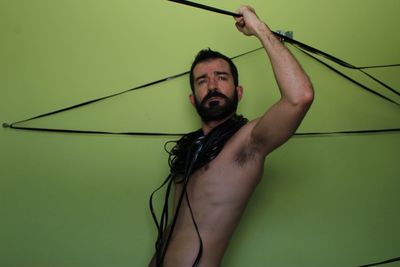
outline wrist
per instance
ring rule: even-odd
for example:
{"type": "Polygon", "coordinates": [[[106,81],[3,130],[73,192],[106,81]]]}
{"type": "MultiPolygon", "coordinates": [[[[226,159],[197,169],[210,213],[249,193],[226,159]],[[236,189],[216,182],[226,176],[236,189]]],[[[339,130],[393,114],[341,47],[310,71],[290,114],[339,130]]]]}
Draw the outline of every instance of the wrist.
{"type": "Polygon", "coordinates": [[[273,33],[272,32],[264,22],[260,21],[254,28],[255,34],[257,37],[262,38],[264,36],[268,36],[273,33]]]}

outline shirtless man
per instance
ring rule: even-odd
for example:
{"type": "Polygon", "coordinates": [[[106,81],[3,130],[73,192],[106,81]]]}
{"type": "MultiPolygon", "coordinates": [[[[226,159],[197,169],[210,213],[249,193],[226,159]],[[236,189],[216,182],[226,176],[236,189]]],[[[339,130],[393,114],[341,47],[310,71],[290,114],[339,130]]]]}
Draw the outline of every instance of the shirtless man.
{"type": "MultiPolygon", "coordinates": [[[[186,190],[188,194],[190,206],[202,240],[203,248],[201,258],[197,266],[206,267],[219,267],[233,231],[238,223],[250,196],[263,174],[264,161],[267,155],[290,138],[294,133],[303,119],[313,100],[313,89],[311,83],[299,64],[289,51],[271,31],[257,16],[254,10],[248,6],[241,6],[237,12],[243,16],[235,18],[237,30],[248,36],[254,36],[259,39],[268,55],[282,97],[260,117],[244,125],[227,141],[223,148],[215,158],[207,164],[194,172],[190,177],[186,190]]],[[[235,83],[231,68],[227,61],[222,58],[212,58],[195,64],[192,72],[193,80],[193,86],[189,101],[199,110],[199,105],[207,115],[201,114],[202,122],[201,127],[205,136],[213,129],[227,120],[235,114],[236,108],[226,116],[221,119],[221,113],[216,115],[211,112],[207,114],[207,110],[213,110],[217,105],[220,109],[228,108],[229,102],[242,99],[243,88],[235,83]],[[217,92],[227,97],[218,96],[207,97],[212,92],[217,92]]],[[[166,251],[162,267],[192,267],[199,252],[199,238],[194,226],[187,200],[183,199],[179,214],[166,251]]],[[[175,187],[175,209],[177,204],[177,198],[182,192],[182,183],[177,183],[175,187]]],[[[149,266],[153,267],[157,266],[154,257],[149,266]]]]}

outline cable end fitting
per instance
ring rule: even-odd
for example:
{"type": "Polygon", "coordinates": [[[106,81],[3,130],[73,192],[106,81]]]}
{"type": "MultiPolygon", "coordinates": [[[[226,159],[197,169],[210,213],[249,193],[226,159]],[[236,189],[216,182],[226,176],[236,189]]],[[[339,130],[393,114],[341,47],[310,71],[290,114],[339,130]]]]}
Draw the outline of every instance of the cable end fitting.
{"type": "Polygon", "coordinates": [[[11,125],[7,123],[4,123],[2,124],[3,128],[10,128],[11,126],[11,125]]]}

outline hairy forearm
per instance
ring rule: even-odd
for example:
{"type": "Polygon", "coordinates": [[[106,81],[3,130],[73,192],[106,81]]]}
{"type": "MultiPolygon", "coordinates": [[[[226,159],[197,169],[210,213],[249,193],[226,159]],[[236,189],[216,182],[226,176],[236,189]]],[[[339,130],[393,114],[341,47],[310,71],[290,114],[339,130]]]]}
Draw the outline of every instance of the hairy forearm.
{"type": "Polygon", "coordinates": [[[257,27],[255,36],[260,40],[266,51],[270,60],[277,83],[283,100],[295,105],[300,104],[306,104],[311,102],[313,98],[313,89],[310,80],[298,62],[288,49],[284,45],[271,31],[265,23],[259,23],[261,24],[257,27]]]}

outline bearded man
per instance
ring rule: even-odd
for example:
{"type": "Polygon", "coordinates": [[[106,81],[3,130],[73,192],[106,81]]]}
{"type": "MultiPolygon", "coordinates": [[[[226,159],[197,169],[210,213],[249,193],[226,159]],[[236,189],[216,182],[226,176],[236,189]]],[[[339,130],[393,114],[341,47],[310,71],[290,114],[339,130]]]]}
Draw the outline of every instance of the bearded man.
{"type": "Polygon", "coordinates": [[[243,6],[237,11],[242,17],[235,18],[237,30],[248,36],[255,36],[263,45],[271,63],[277,84],[282,97],[260,117],[249,122],[244,118],[236,114],[237,105],[243,94],[243,87],[239,85],[238,72],[232,61],[220,53],[209,49],[200,51],[193,62],[190,73],[190,83],[192,92],[189,97],[191,103],[196,109],[201,119],[201,128],[182,137],[171,151],[170,160],[171,172],[167,189],[168,195],[173,184],[175,188],[173,206],[174,215],[172,221],[168,221],[168,205],[164,205],[164,211],[159,222],[153,212],[159,231],[156,246],[156,253],[149,266],[182,267],[198,266],[205,267],[219,267],[235,228],[238,224],[249,198],[262,177],[266,156],[286,141],[294,134],[307,112],[313,100],[313,89],[310,81],[298,62],[280,40],[276,38],[267,25],[259,19],[252,7],[243,6]]]}

